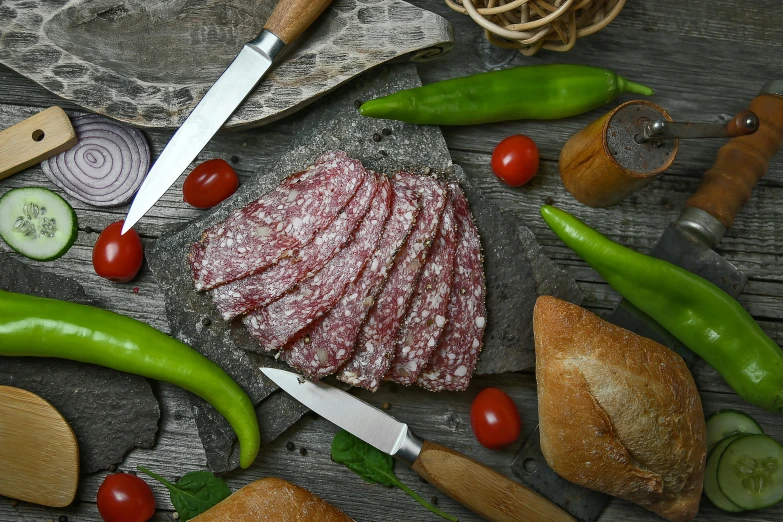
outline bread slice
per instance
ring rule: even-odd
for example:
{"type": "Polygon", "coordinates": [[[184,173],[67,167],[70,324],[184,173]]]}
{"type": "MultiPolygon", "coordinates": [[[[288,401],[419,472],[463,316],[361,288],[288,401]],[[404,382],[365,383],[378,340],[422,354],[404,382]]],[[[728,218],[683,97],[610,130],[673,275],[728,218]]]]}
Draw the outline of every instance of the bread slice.
{"type": "Polygon", "coordinates": [[[240,521],[267,522],[352,522],[354,521],[332,505],[305,489],[278,478],[269,477],[257,480],[245,486],[218,504],[191,520],[191,522],[236,522],[240,521]]]}
{"type": "Polygon", "coordinates": [[[569,481],[631,501],[673,522],[690,521],[697,514],[702,490],[706,455],[706,430],[701,401],[693,379],[683,360],[676,353],[653,341],[611,324],[580,307],[549,296],[542,296],[537,301],[534,312],[534,326],[541,447],[546,460],[556,473],[569,481]]]}

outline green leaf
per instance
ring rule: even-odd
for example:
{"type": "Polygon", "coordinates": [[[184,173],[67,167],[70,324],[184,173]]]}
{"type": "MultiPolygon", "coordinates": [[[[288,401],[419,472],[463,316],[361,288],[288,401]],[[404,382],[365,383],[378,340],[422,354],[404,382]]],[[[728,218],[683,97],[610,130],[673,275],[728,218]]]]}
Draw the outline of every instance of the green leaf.
{"type": "Polygon", "coordinates": [[[139,465],[139,470],[165,485],[169,491],[171,502],[182,520],[187,521],[206,511],[226,498],[231,495],[231,491],[225,482],[208,471],[196,471],[185,474],[180,480],[173,484],[162,477],[139,465]]]}
{"type": "Polygon", "coordinates": [[[332,458],[336,462],[344,465],[358,475],[368,483],[385,485],[390,487],[395,486],[403,490],[423,506],[429,510],[452,522],[457,522],[456,518],[447,514],[425,500],[409,488],[400,482],[394,473],[393,468],[394,463],[393,458],[344,430],[340,430],[335,436],[332,442],[331,449],[332,458]]]}

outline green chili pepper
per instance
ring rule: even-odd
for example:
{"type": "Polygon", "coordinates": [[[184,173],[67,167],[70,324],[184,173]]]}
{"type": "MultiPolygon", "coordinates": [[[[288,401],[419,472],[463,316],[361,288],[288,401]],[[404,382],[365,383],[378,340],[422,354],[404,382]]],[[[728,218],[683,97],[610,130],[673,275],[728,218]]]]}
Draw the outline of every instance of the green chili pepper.
{"type": "Polygon", "coordinates": [[[541,214],[548,225],[566,245],[572,249],[594,269],[622,296],[657,322],[719,372],[734,391],[750,403],[770,411],[783,412],[783,351],[764,333],[756,322],[736,300],[708,281],[675,265],[634,251],[613,242],[568,213],[550,206],[542,206],[541,214]]]}
{"type": "Polygon", "coordinates": [[[226,418],[238,436],[241,447],[240,462],[242,467],[248,467],[256,458],[260,445],[259,428],[253,404],[243,390],[217,365],[186,345],[139,321],[102,309],[61,301],[13,293],[0,290],[0,355],[11,356],[56,357],[95,364],[175,384],[203,398],[226,418]]]}
{"type": "Polygon", "coordinates": [[[398,120],[415,124],[464,125],[523,119],[560,119],[584,113],[614,100],[624,92],[653,95],[652,89],[630,81],[606,69],[577,65],[554,64],[550,65],[523,66],[443,81],[412,89],[400,91],[394,94],[366,102],[359,108],[362,116],[398,120]]]}

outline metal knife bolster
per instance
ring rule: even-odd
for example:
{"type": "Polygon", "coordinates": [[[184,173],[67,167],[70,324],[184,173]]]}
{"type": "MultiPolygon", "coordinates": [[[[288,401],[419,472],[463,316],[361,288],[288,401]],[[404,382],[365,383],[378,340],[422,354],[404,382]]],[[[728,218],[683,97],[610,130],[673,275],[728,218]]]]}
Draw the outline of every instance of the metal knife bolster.
{"type": "Polygon", "coordinates": [[[270,31],[265,29],[257,37],[246,44],[246,46],[249,46],[268,57],[273,63],[275,59],[283,50],[287,46],[279,37],[270,31]]]}
{"type": "Polygon", "coordinates": [[[710,214],[696,207],[685,207],[680,215],[673,225],[678,227],[697,237],[711,249],[715,247],[721,240],[727,231],[727,229],[722,222],[710,214]]]}
{"type": "Polygon", "coordinates": [[[416,436],[406,424],[406,428],[399,438],[396,444],[395,443],[396,450],[391,453],[394,458],[411,465],[417,460],[421,452],[423,444],[423,440],[416,436]]]}

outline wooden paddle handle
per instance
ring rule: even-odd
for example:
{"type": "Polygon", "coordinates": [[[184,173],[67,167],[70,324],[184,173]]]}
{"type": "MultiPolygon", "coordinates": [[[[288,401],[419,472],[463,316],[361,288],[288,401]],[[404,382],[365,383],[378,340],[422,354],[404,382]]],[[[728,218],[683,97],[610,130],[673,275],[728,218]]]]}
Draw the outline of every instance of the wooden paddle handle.
{"type": "Polygon", "coordinates": [[[287,45],[289,44],[305,31],[319,16],[325,9],[330,4],[331,0],[280,0],[264,26],[265,29],[273,33],[287,45]]]}
{"type": "Polygon", "coordinates": [[[69,119],[65,112],[59,107],[53,106],[38,113],[0,132],[0,180],[27,168],[74,146],[77,142],[77,137],[69,119]]]}
{"type": "Polygon", "coordinates": [[[783,145],[783,96],[772,94],[761,94],[752,101],[749,108],[759,117],[760,127],[754,134],[733,138],[719,150],[715,163],[703,177],[700,187],[687,201],[685,205],[702,209],[719,220],[728,228],[732,226],[738,212],[750,198],[754,184],[765,175],[769,161],[783,145]]]}
{"type": "Polygon", "coordinates": [[[543,497],[501,474],[478,462],[453,450],[425,440],[421,452],[411,467],[415,472],[452,498],[476,513],[492,522],[575,522],[574,518],[543,497]]]}

